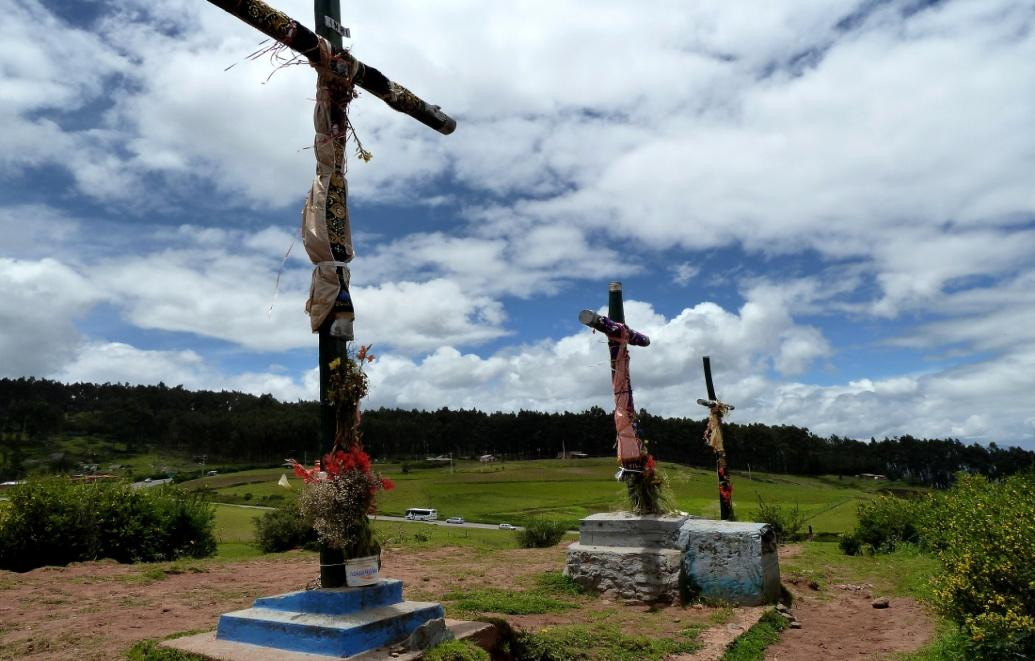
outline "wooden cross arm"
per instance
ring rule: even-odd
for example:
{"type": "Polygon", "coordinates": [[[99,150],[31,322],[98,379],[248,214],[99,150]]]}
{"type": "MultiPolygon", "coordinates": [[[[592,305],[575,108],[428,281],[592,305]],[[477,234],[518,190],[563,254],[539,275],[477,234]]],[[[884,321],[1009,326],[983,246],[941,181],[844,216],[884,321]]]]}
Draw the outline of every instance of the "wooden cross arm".
{"type": "Polygon", "coordinates": [[[334,48],[331,62],[322,62],[317,35],[297,21],[260,0],[207,0],[212,4],[226,11],[253,27],[304,56],[314,65],[323,67],[335,75],[345,79],[351,79],[358,86],[381,99],[395,110],[407,114],[442,134],[450,134],[456,129],[456,121],[443,112],[440,107],[428,103],[403,86],[392,81],[375,68],[365,64],[354,57],[346,50],[334,48]]]}
{"type": "Polygon", "coordinates": [[[589,327],[606,335],[610,340],[619,341],[623,340],[623,331],[628,331],[624,339],[629,344],[635,346],[650,346],[650,337],[636,331],[624,324],[613,320],[607,317],[597,314],[591,310],[582,310],[579,315],[580,322],[589,327]]]}

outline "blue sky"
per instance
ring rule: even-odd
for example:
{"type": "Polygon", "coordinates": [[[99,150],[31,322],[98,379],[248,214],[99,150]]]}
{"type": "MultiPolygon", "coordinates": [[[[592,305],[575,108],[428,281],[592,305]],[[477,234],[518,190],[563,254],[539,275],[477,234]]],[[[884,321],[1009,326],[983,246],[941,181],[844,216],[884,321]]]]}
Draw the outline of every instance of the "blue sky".
{"type": "MultiPolygon", "coordinates": [[[[572,410],[610,405],[605,345],[576,321],[580,308],[605,308],[608,280],[625,283],[628,321],[654,340],[631,359],[638,404],[657,414],[700,417],[701,355],[711,355],[721,396],[737,405],[734,421],[805,425],[819,433],[865,438],[908,434],[1035,447],[1035,68],[1035,2],[658,2],[485,3],[472,1],[344,3],[354,53],[457,118],[457,133],[444,137],[362,94],[350,112],[372,162],[349,161],[350,203],[357,253],[352,270],[358,342],[375,344],[370,407],[572,410]]],[[[0,375],[237,389],[291,400],[316,397],[315,343],[303,310],[311,269],[297,236],[301,203],[314,174],[311,119],[315,74],[307,67],[245,60],[261,40],[254,31],[202,0],[50,2],[0,0],[7,27],[0,65],[0,375]]],[[[278,0],[277,7],[311,24],[311,1],[278,0]]]]}

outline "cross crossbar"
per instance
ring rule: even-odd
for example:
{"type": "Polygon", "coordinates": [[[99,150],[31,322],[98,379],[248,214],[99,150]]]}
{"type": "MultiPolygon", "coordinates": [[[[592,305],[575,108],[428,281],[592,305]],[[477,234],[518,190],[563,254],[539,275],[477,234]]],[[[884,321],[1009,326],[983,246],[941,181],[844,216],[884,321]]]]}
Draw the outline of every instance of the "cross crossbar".
{"type": "Polygon", "coordinates": [[[350,52],[327,43],[330,50],[329,58],[322,50],[317,35],[296,20],[260,0],[207,0],[212,4],[235,16],[249,25],[307,58],[313,66],[322,67],[335,76],[348,80],[382,100],[395,110],[408,115],[442,134],[450,134],[456,129],[456,121],[443,112],[440,107],[428,103],[403,86],[392,81],[377,69],[364,63],[352,56],[350,52]]]}

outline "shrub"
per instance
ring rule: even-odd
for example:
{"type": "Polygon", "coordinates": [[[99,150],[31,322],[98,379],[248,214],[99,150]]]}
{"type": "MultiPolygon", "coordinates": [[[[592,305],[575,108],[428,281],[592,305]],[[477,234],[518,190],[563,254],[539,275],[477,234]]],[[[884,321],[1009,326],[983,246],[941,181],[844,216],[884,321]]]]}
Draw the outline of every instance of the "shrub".
{"type": "Polygon", "coordinates": [[[909,500],[893,496],[880,496],[868,502],[861,503],[858,507],[858,525],[853,534],[861,545],[868,544],[876,551],[892,552],[897,545],[904,542],[913,543],[921,542],[918,527],[920,513],[926,505],[924,500],[909,500]]]}
{"type": "Polygon", "coordinates": [[[760,521],[768,524],[773,528],[779,544],[794,538],[805,522],[806,516],[796,503],[792,508],[768,503],[758,496],[759,506],[755,517],[760,521]]]}
{"type": "Polygon", "coordinates": [[[256,533],[256,543],[264,553],[280,552],[298,548],[317,549],[317,536],[313,527],[305,522],[296,505],[268,512],[254,521],[256,533]]]}
{"type": "Polygon", "coordinates": [[[23,571],[46,565],[64,565],[70,562],[112,558],[120,562],[160,561],[186,557],[204,557],[214,553],[216,545],[212,530],[214,510],[198,496],[167,486],[134,490],[127,481],[75,483],[63,478],[27,482],[11,490],[9,506],[0,514],[0,568],[23,571]]]}
{"type": "Polygon", "coordinates": [[[518,543],[524,548],[542,548],[554,546],[561,540],[567,529],[566,523],[541,519],[533,519],[521,530],[517,531],[518,543]]]}
{"type": "Polygon", "coordinates": [[[843,533],[839,539],[839,547],[842,552],[847,555],[854,556],[860,554],[862,545],[857,536],[853,533],[843,533]]]}
{"type": "Polygon", "coordinates": [[[972,643],[973,658],[1003,659],[1008,658],[1035,658],[1035,473],[1013,475],[1001,483],[991,483],[982,476],[960,474],[953,488],[943,495],[931,498],[920,518],[924,539],[938,554],[946,570],[933,579],[934,599],[940,610],[960,625],[972,643]]]}

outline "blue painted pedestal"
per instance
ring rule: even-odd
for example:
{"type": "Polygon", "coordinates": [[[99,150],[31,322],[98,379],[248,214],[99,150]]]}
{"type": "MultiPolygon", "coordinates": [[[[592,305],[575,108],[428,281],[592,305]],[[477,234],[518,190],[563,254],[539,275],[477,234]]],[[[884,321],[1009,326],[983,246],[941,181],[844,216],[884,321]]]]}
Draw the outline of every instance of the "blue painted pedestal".
{"type": "Polygon", "coordinates": [[[256,599],[251,608],[220,615],[216,639],[293,651],[338,656],[350,656],[375,648],[400,642],[429,620],[445,617],[442,605],[435,603],[404,601],[402,597],[402,581],[385,579],[371,586],[336,588],[294,592],[256,599]]]}

